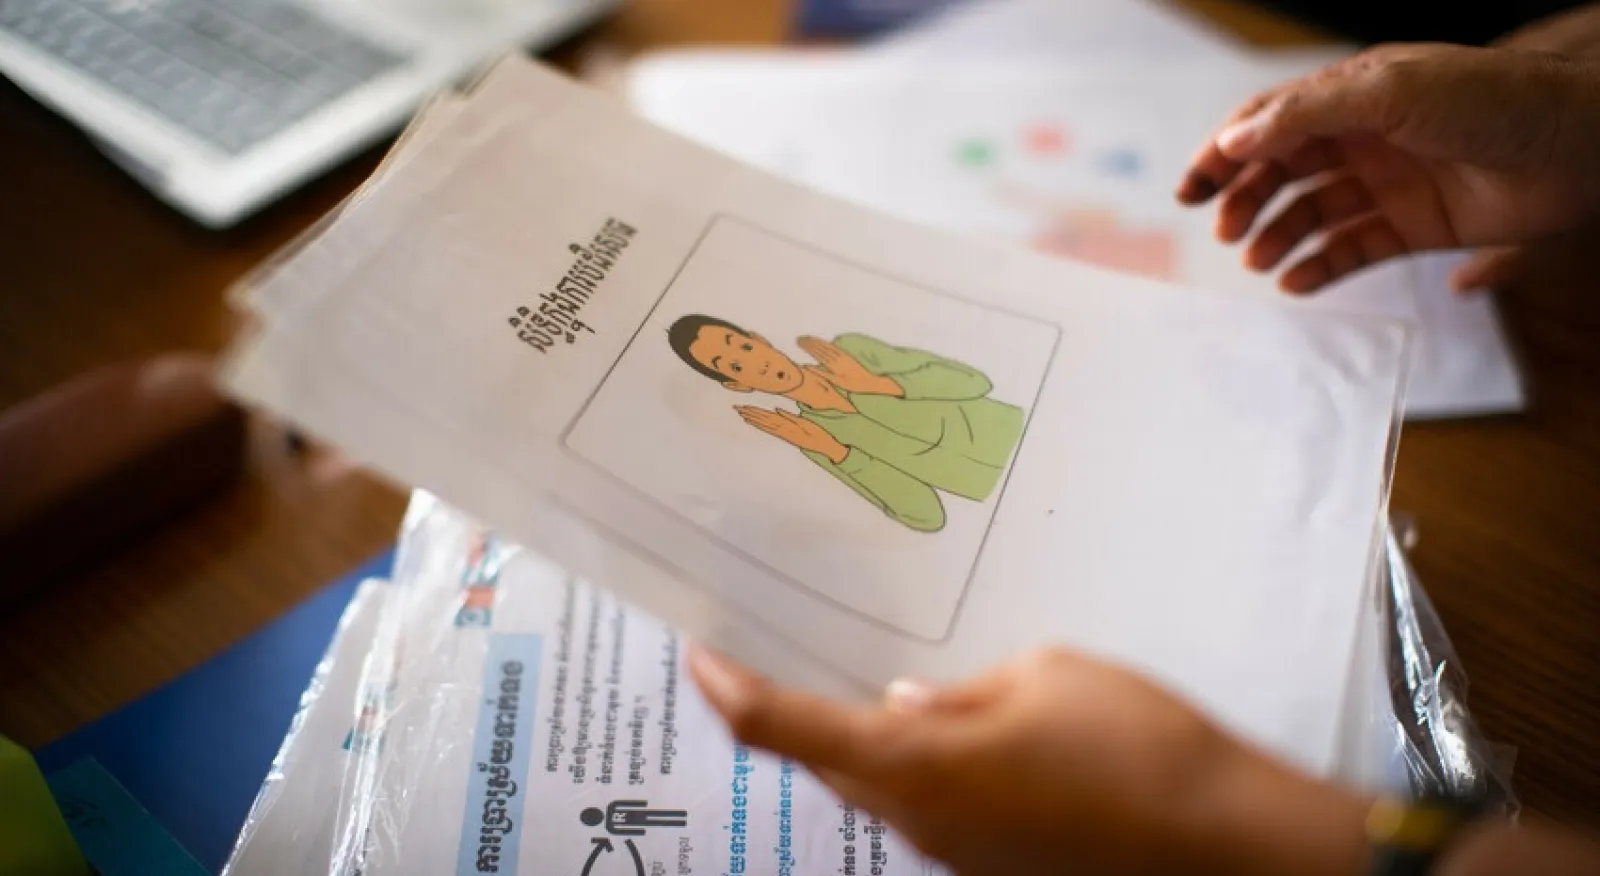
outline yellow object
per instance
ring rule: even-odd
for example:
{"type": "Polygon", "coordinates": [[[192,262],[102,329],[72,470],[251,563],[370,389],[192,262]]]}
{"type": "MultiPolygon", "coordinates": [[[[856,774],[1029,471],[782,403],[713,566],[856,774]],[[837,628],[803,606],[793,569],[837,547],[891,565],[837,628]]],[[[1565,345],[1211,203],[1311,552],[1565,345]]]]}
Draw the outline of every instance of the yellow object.
{"type": "Polygon", "coordinates": [[[1368,837],[1376,844],[1412,851],[1435,851],[1444,844],[1460,824],[1460,815],[1447,809],[1425,805],[1409,806],[1392,801],[1380,800],[1369,811],[1366,824],[1368,837]]]}
{"type": "Polygon", "coordinates": [[[91,870],[77,847],[46,783],[29,753],[0,735],[0,876],[90,876],[91,870]]]}

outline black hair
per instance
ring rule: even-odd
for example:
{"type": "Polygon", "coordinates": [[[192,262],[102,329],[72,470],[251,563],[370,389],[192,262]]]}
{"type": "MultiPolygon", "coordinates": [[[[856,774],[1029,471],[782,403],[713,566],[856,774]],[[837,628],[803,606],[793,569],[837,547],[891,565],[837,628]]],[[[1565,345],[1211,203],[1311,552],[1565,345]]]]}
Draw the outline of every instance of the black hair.
{"type": "Polygon", "coordinates": [[[690,345],[697,339],[702,328],[708,326],[725,329],[746,338],[750,337],[750,333],[730,322],[720,319],[699,314],[688,314],[677,319],[667,331],[669,344],[677,356],[697,372],[720,383],[728,382],[728,378],[695,359],[690,352],[690,345]]]}

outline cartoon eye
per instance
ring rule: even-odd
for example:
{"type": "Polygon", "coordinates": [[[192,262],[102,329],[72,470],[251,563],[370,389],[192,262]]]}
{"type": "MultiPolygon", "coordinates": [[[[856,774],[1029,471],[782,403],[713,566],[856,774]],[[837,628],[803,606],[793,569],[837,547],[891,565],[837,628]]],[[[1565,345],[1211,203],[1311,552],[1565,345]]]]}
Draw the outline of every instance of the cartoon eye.
{"type": "Polygon", "coordinates": [[[742,368],[739,363],[732,363],[730,366],[730,370],[735,373],[742,373],[742,368]]]}
{"type": "Polygon", "coordinates": [[[748,343],[744,343],[741,347],[743,351],[748,352],[754,351],[752,345],[748,343]]]}

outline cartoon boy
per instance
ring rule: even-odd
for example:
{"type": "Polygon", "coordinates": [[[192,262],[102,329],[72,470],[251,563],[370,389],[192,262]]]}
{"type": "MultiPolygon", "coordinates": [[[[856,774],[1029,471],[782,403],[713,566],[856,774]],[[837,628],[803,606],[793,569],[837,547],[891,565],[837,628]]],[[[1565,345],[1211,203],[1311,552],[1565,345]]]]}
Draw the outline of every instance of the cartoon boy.
{"type": "Polygon", "coordinates": [[[941,530],[946,519],[939,491],[981,502],[993,492],[1022,433],[1025,413],[1019,407],[987,397],[992,385],[985,375],[964,364],[915,349],[895,347],[861,334],[843,334],[830,343],[810,336],[797,342],[817,363],[801,367],[760,336],[721,319],[695,314],[681,317],[668,329],[669,346],[691,368],[736,393],[759,391],[788,398],[798,405],[799,414],[750,406],[734,406],[745,422],[800,449],[806,456],[901,524],[924,533],[941,530]]]}

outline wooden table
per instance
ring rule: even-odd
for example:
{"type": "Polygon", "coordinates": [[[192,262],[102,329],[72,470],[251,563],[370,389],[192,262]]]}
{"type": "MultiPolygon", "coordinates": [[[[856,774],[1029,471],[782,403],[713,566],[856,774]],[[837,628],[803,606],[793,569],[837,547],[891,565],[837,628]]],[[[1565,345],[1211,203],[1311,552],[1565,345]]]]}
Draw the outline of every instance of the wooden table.
{"type": "MultiPolygon", "coordinates": [[[[1407,427],[1393,505],[1418,517],[1422,534],[1415,561],[1472,675],[1472,708],[1491,738],[1517,748],[1516,783],[1529,805],[1558,818],[1600,824],[1600,294],[1583,287],[1582,274],[1553,262],[1548,274],[1505,298],[1505,319],[1524,352],[1537,401],[1520,417],[1407,427]]],[[[27,745],[40,745],[150,690],[208,658],[392,541],[404,495],[363,475],[289,458],[269,430],[260,429],[247,484],[234,494],[111,561],[0,618],[0,731],[27,745]]],[[[156,203],[65,124],[9,86],[0,86],[0,406],[7,406],[96,365],[176,348],[217,350],[231,331],[223,288],[333,204],[372,168],[378,152],[366,154],[232,232],[203,232],[156,203]]],[[[695,42],[772,43],[782,38],[787,15],[782,0],[641,0],[561,56],[570,62],[585,45],[608,44],[627,50],[695,42]]],[[[1307,41],[1307,32],[1220,0],[1189,4],[1257,43],[1307,41]]]]}

